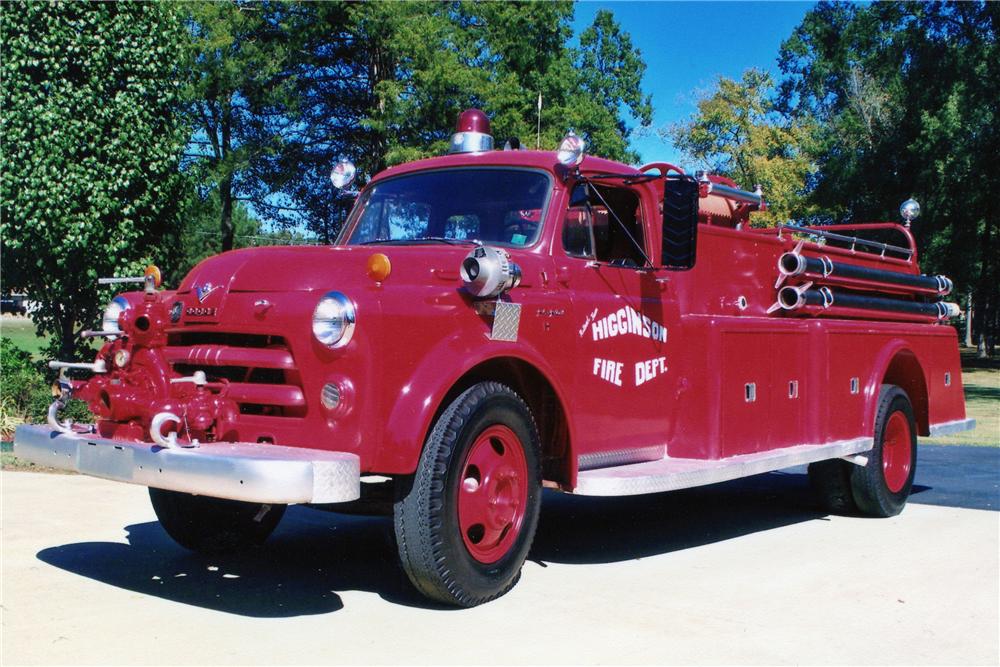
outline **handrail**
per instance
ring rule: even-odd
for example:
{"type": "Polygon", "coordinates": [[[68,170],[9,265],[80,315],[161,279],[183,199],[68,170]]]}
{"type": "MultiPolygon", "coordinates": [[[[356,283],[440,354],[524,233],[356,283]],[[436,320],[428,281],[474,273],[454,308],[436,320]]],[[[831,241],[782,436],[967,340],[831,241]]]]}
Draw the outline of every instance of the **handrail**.
{"type": "Polygon", "coordinates": [[[666,176],[669,171],[676,171],[681,175],[685,175],[685,171],[681,168],[670,163],[662,162],[654,162],[645,164],[638,168],[640,172],[644,173],[652,169],[659,169],[661,176],[666,176]]]}
{"type": "Polygon", "coordinates": [[[798,233],[818,236],[851,244],[851,251],[857,245],[880,249],[883,257],[887,251],[900,253],[906,255],[908,259],[912,259],[915,253],[915,249],[902,247],[852,236],[843,235],[812,227],[805,227],[797,225],[784,223],[778,223],[778,230],[779,236],[782,229],[787,229],[793,232],[798,233]]]}

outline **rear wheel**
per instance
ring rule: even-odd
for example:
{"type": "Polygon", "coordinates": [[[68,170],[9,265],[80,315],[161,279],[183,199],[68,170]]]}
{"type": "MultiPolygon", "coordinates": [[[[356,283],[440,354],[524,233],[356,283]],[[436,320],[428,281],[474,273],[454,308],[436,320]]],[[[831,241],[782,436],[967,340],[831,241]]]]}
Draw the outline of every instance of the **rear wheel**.
{"type": "Polygon", "coordinates": [[[824,510],[833,514],[853,514],[857,512],[857,507],[854,501],[850,480],[853,464],[840,459],[833,459],[813,463],[808,466],[808,475],[811,486],[819,498],[824,510]]]}
{"type": "Polygon", "coordinates": [[[517,581],[535,532],[540,508],[541,482],[538,433],[528,407],[510,388],[492,381],[472,386],[452,402],[437,421],[426,444],[412,486],[394,507],[394,523],[401,563],[416,588],[426,596],[450,604],[469,607],[483,603],[505,594],[517,581]]]}
{"type": "Polygon", "coordinates": [[[869,516],[886,517],[899,514],[905,505],[911,489],[916,468],[917,447],[916,426],[912,406],[906,393],[896,385],[882,385],[880,392],[875,423],[875,446],[869,454],[868,464],[863,467],[856,466],[851,475],[851,486],[854,499],[860,512],[869,516]]]}
{"type": "Polygon", "coordinates": [[[864,455],[869,459],[864,467],[838,459],[819,462],[809,465],[810,482],[819,495],[827,511],[842,514],[858,513],[869,516],[882,517],[894,516],[902,511],[911,490],[916,467],[917,446],[916,427],[912,406],[906,393],[899,387],[892,385],[881,385],[876,413],[873,448],[864,455]]]}
{"type": "Polygon", "coordinates": [[[287,505],[272,505],[215,498],[159,489],[150,487],[149,493],[153,508],[161,524],[170,537],[183,547],[200,553],[220,553],[261,545],[279,524],[287,505]]]}

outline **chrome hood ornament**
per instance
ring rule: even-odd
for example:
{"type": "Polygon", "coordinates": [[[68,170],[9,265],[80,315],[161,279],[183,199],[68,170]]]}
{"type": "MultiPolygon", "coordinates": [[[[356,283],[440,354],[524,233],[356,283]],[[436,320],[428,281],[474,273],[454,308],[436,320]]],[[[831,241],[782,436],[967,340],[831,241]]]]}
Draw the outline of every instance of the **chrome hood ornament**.
{"type": "Polygon", "coordinates": [[[194,290],[199,303],[203,303],[211,293],[220,287],[219,285],[213,285],[211,282],[207,282],[201,286],[195,286],[194,290]]]}

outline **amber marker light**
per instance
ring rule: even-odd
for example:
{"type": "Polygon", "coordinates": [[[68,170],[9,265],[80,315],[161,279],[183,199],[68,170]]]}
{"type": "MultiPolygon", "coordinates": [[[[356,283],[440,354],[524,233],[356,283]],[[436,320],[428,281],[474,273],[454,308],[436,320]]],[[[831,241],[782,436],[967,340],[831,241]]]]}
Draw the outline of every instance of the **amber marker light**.
{"type": "Polygon", "coordinates": [[[390,275],[391,269],[391,264],[389,259],[384,253],[375,253],[368,258],[367,265],[367,275],[373,280],[377,282],[382,282],[390,275]]]}
{"type": "Polygon", "coordinates": [[[150,265],[145,268],[144,276],[152,276],[154,284],[154,287],[159,288],[162,283],[162,275],[160,269],[154,265],[150,265]]]}

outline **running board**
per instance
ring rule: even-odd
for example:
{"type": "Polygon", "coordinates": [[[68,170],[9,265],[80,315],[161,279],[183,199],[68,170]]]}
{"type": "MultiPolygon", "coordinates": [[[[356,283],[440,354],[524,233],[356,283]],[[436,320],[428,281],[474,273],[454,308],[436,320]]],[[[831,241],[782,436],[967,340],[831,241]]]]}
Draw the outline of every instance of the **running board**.
{"type": "Polygon", "coordinates": [[[929,437],[940,437],[975,429],[976,427],[976,419],[965,419],[929,425],[929,437]]]}
{"type": "Polygon", "coordinates": [[[667,458],[659,460],[580,472],[574,494],[598,496],[620,496],[656,493],[712,484],[814,462],[859,454],[872,449],[872,437],[861,437],[819,445],[803,445],[737,456],[719,460],[667,458]]]}

